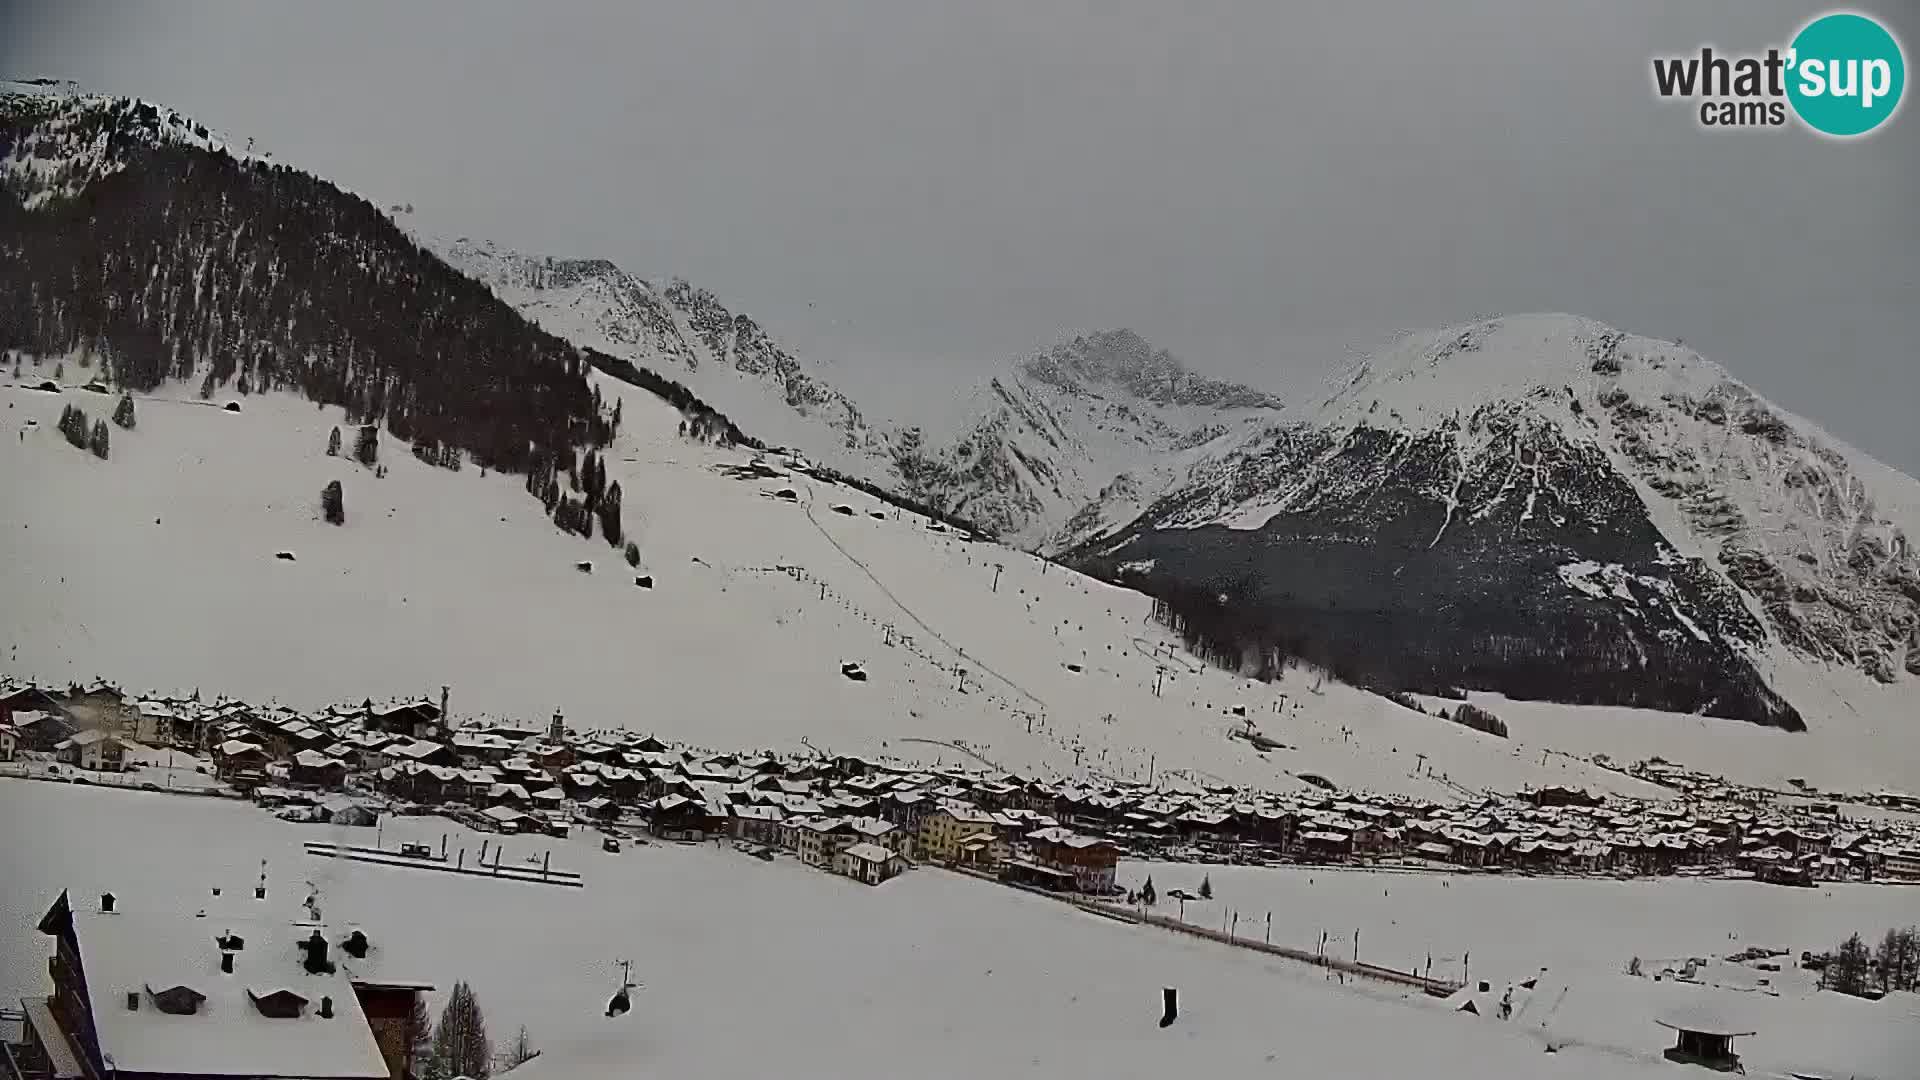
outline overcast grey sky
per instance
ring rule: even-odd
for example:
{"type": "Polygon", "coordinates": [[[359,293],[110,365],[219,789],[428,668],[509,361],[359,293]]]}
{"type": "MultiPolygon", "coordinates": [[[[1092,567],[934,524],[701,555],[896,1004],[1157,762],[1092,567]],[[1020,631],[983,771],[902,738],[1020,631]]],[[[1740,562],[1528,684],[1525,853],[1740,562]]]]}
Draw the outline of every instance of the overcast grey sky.
{"type": "MultiPolygon", "coordinates": [[[[58,76],[167,103],[384,203],[413,202],[421,227],[544,253],[606,256],[643,275],[683,274],[752,313],[806,357],[857,372],[975,371],[1079,330],[1129,325],[1208,373],[1282,386],[1392,332],[1500,312],[1567,310],[1694,345],[1778,402],[1915,475],[1920,467],[1920,117],[1913,104],[1866,142],[1830,143],[1800,130],[1704,134],[1687,106],[1653,100],[1650,55],[1779,45],[1823,5],[1764,3],[1477,3],[847,2],[147,4],[128,9],[70,1],[0,8],[0,74],[58,76]]],[[[1913,66],[1920,16],[1905,0],[1866,5],[1900,34],[1913,66]]]]}

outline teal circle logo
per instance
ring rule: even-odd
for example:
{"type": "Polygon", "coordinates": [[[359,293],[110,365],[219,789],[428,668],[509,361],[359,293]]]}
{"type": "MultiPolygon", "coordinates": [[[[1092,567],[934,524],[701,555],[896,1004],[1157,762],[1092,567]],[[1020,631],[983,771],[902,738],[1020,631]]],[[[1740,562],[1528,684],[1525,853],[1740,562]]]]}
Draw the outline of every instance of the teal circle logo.
{"type": "Polygon", "coordinates": [[[1897,41],[1887,29],[1871,18],[1852,13],[1836,13],[1819,17],[1802,28],[1791,43],[1791,73],[1786,92],[1794,110],[1805,124],[1828,136],[1849,137],[1866,134],[1884,123],[1897,110],[1904,87],[1904,59],[1897,41]]]}

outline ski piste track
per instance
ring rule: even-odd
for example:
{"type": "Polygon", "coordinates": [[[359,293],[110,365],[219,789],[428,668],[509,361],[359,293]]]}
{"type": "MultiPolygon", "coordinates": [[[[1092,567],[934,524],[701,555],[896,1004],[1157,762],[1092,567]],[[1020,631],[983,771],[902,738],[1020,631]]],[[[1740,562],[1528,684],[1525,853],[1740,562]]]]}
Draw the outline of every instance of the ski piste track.
{"type": "Polygon", "coordinates": [[[969,655],[964,649],[945,638],[895,595],[865,563],[846,549],[817,519],[814,508],[814,492],[811,484],[803,484],[807,494],[803,508],[808,521],[830,545],[859,570],[897,607],[918,627],[969,663],[995,678],[1042,710],[1046,709],[1046,703],[1037,696],[985,663],[969,655]]]}

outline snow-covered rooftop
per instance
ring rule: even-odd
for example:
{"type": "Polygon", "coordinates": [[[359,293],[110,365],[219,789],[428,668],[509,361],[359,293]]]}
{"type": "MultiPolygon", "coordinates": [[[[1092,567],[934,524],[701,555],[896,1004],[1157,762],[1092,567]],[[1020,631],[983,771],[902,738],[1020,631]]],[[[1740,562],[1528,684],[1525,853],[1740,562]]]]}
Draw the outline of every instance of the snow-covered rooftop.
{"type": "MultiPolygon", "coordinates": [[[[297,943],[326,928],[260,921],[248,923],[217,922],[211,918],[74,910],[74,923],[102,1052],[119,1072],[234,1077],[273,1076],[377,1078],[389,1073],[346,973],[308,974],[297,943]],[[254,1000],[282,990],[291,990],[308,1001],[298,1017],[273,1018],[262,1014],[254,1000]],[[172,1015],[161,1010],[151,994],[182,986],[204,996],[193,1015],[172,1015]],[[216,938],[230,932],[245,940],[230,975],[222,972],[216,938]],[[321,1017],[321,1002],[330,997],[333,1016],[321,1017]],[[136,1007],[128,1008],[129,994],[137,998],[136,1007]]],[[[328,937],[331,958],[337,967],[342,958],[337,942],[328,937]]]]}

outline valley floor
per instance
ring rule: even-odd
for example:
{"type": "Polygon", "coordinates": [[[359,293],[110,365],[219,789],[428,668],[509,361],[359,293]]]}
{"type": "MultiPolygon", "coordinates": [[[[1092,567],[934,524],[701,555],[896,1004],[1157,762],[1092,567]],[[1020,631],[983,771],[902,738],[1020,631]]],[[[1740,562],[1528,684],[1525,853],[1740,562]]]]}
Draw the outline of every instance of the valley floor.
{"type": "MultiPolygon", "coordinates": [[[[1641,1019],[1651,1010],[1709,995],[1723,1005],[1748,996],[1618,976],[1619,955],[1638,934],[1649,957],[1663,948],[1708,954],[1728,946],[1708,912],[1719,899],[1691,882],[1647,883],[1628,906],[1609,884],[1452,880],[1461,895],[1449,907],[1439,879],[1389,880],[1396,902],[1361,912],[1355,906],[1384,876],[1320,873],[1303,889],[1296,873],[1212,869],[1222,902],[1277,907],[1291,926],[1327,919],[1319,897],[1361,916],[1384,950],[1431,939],[1479,945],[1462,927],[1506,927],[1550,910],[1567,930],[1541,945],[1486,953],[1486,977],[1506,979],[1545,965],[1578,969],[1577,981],[1555,1008],[1527,1006],[1512,1023],[1454,1014],[1440,1001],[1357,984],[1331,984],[1314,968],[1086,914],[1060,904],[927,867],[875,889],[782,860],[764,863],[722,848],[653,844],[613,856],[588,841],[510,840],[509,860],[552,851],[553,865],[585,874],[584,890],[466,879],[306,857],[302,840],[371,843],[373,831],[287,824],[239,803],[0,780],[0,820],[31,824],[11,831],[0,881],[0,996],[39,990],[47,942],[31,926],[62,887],[79,897],[114,889],[128,909],[183,913],[202,905],[212,883],[243,889],[267,860],[270,908],[289,915],[315,886],[328,919],[366,927],[385,972],[473,985],[498,1038],[524,1023],[544,1053],[516,1076],[569,1080],[630,1071],[698,1076],[1275,1076],[1588,1078],[1673,1075],[1659,1056],[1666,1032],[1641,1019]],[[635,962],[635,1009],[620,1020],[603,1016],[618,957],[635,962]],[[1161,987],[1180,988],[1181,1018],[1167,1030],[1157,1027],[1161,987]],[[1574,930],[1600,914],[1617,926],[1586,947],[1574,930]],[[1389,911],[1410,928],[1396,938],[1389,911]]],[[[1892,1078],[1888,1065],[1915,1060],[1913,1001],[1858,1002],[1829,995],[1775,999],[1748,1060],[1751,1073],[1791,1061],[1892,1078]]],[[[1817,932],[1886,916],[1865,890],[1785,891],[1771,916],[1817,932]]],[[[382,839],[475,845],[479,838],[438,818],[390,819],[382,839]]],[[[1779,922],[1741,922],[1743,940],[1778,930],[1779,922]]],[[[1199,868],[1151,867],[1166,887],[1199,868]]]]}

